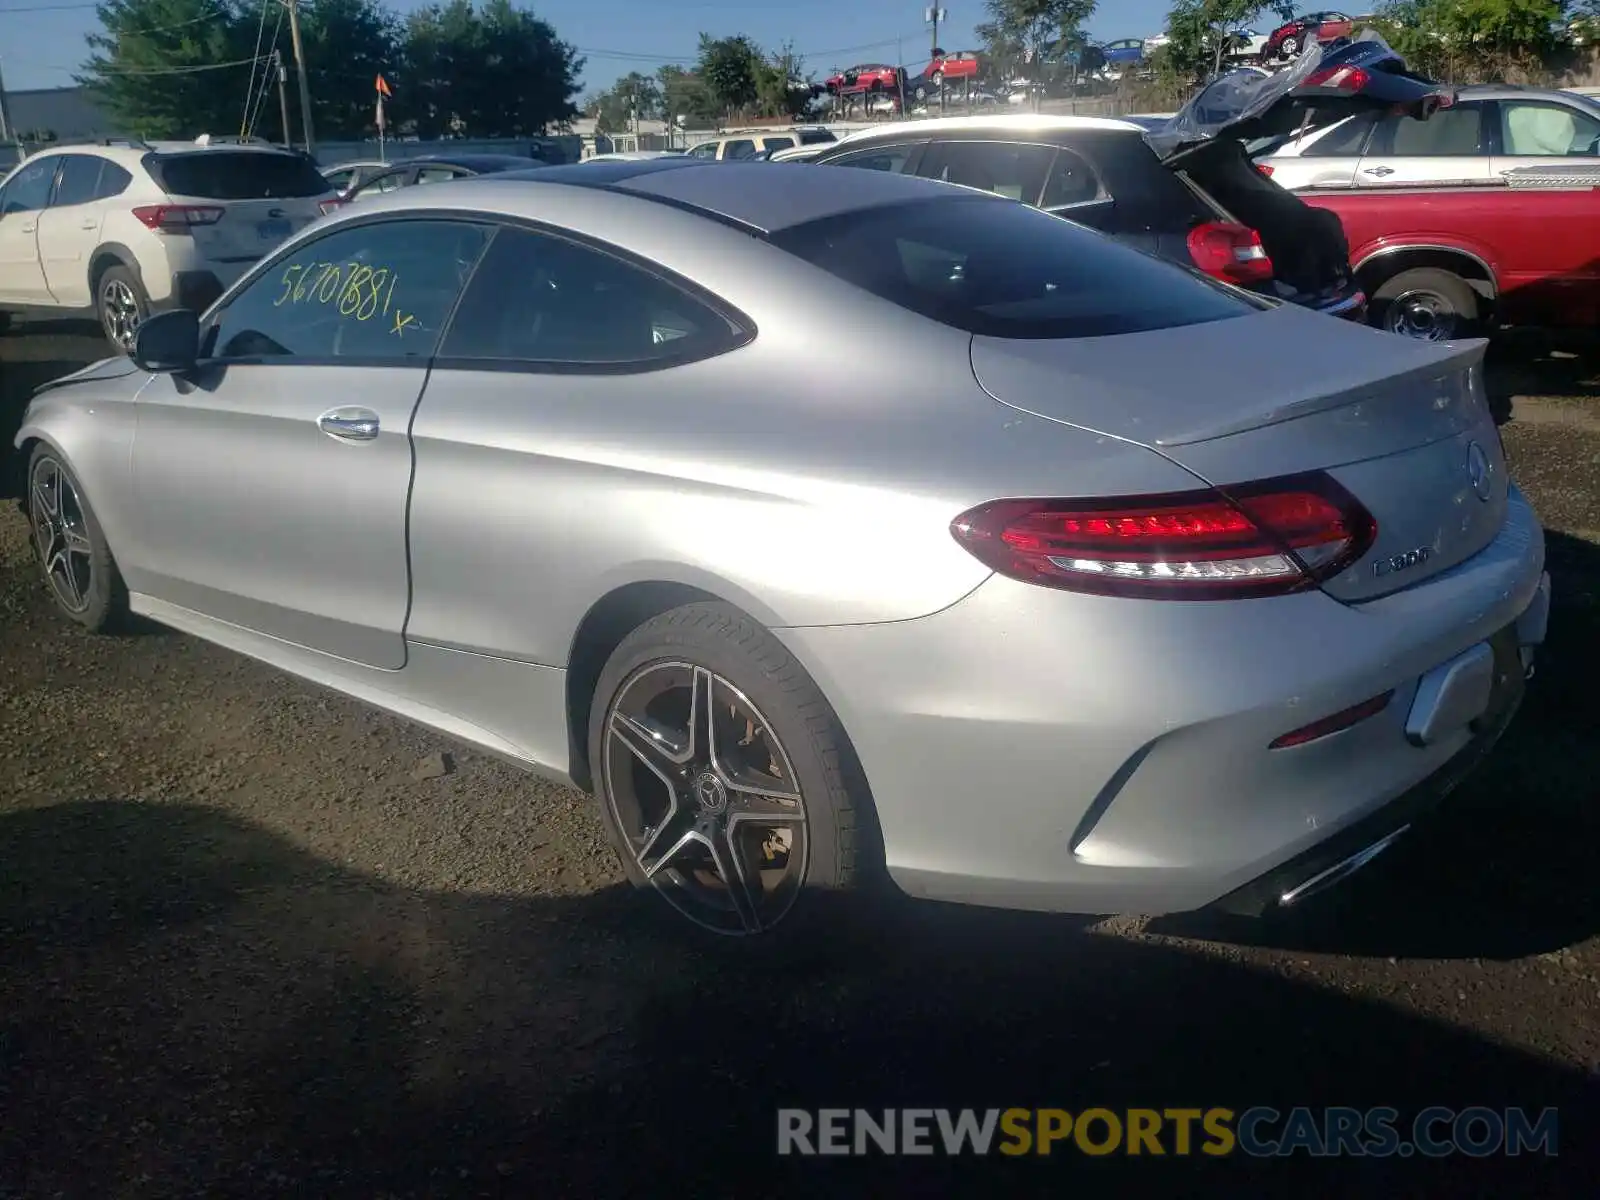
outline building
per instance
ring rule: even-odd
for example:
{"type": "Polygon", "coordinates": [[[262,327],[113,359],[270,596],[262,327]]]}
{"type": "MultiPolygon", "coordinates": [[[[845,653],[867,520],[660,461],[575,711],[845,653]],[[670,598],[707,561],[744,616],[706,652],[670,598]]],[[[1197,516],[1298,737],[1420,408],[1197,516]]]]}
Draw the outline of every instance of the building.
{"type": "Polygon", "coordinates": [[[117,132],[113,121],[96,107],[85,88],[78,87],[8,91],[0,99],[6,125],[4,141],[20,139],[27,143],[50,141],[72,141],[111,136],[117,132]]]}

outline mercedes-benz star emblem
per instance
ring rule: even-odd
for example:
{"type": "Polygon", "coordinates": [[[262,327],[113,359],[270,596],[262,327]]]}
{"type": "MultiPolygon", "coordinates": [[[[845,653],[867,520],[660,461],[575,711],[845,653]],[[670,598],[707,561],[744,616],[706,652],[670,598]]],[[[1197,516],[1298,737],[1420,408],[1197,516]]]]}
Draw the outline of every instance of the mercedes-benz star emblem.
{"type": "Polygon", "coordinates": [[[1480,501],[1487,502],[1493,497],[1493,466],[1488,456],[1479,443],[1474,441],[1469,445],[1467,460],[1468,474],[1473,491],[1480,501]]]}
{"type": "Polygon", "coordinates": [[[697,776],[693,786],[694,793],[699,807],[702,812],[709,815],[719,815],[727,808],[728,798],[727,792],[721,781],[709,771],[697,776]]]}

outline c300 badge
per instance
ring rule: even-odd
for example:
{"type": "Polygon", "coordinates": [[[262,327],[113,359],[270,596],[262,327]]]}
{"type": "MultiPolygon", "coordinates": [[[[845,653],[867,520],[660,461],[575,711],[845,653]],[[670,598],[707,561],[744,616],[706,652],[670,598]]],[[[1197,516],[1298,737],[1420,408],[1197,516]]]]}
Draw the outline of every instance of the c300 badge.
{"type": "Polygon", "coordinates": [[[1429,546],[1422,546],[1401,554],[1377,560],[1373,565],[1373,574],[1380,577],[1411,569],[1427,561],[1431,556],[1433,549],[1429,546]]]}

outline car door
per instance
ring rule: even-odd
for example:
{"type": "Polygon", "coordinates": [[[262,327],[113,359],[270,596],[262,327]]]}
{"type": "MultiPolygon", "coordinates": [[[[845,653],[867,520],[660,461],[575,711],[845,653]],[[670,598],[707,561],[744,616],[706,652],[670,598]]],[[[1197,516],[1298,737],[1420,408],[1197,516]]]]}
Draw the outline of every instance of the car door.
{"type": "Polygon", "coordinates": [[[1341,12],[1324,12],[1319,14],[1318,39],[1322,42],[1330,42],[1338,39],[1354,36],[1354,20],[1341,12]]]}
{"type": "Polygon", "coordinates": [[[1492,173],[1497,177],[1511,169],[1544,166],[1600,165],[1600,116],[1586,108],[1544,99],[1502,99],[1494,104],[1495,118],[1492,123],[1496,135],[1492,158],[1492,173]]]}
{"type": "Polygon", "coordinates": [[[53,306],[54,300],[48,288],[39,255],[38,228],[40,214],[48,207],[61,157],[50,155],[25,163],[15,169],[0,190],[0,302],[21,305],[53,306]]]}
{"type": "MultiPolygon", "coordinates": [[[[711,301],[625,255],[543,231],[508,226],[498,232],[450,325],[412,428],[417,463],[409,529],[414,581],[409,640],[549,666],[565,666],[573,630],[593,595],[586,594],[581,573],[602,562],[632,562],[660,552],[659,527],[650,514],[657,487],[637,471],[613,431],[627,430],[629,444],[685,445],[681,414],[663,400],[695,385],[674,378],[680,369],[692,380],[697,362],[744,344],[750,335],[711,301]],[[585,522],[580,537],[572,513],[611,512],[615,521],[585,522]]],[[[704,537],[684,527],[685,546],[704,537]]]]}
{"type": "Polygon", "coordinates": [[[405,526],[412,459],[408,428],[440,332],[489,235],[488,227],[465,222],[397,217],[336,227],[271,259],[207,322],[200,367],[187,377],[156,375],[141,393],[132,458],[137,533],[135,551],[123,565],[129,589],[259,634],[368,666],[396,670],[405,664],[404,625],[410,595],[405,526]]]}
{"type": "Polygon", "coordinates": [[[1493,108],[1480,101],[1466,101],[1438,111],[1425,121],[1406,115],[1388,114],[1378,123],[1356,174],[1357,187],[1372,187],[1487,182],[1494,178],[1491,170],[1489,118],[1493,108]]]}
{"type": "MultiPolygon", "coordinates": [[[[1356,114],[1326,129],[1318,130],[1296,143],[1292,142],[1258,159],[1258,164],[1269,177],[1286,189],[1347,189],[1355,187],[1362,160],[1378,122],[1378,114],[1374,112],[1356,114]]],[[[1374,180],[1388,177],[1372,176],[1374,180]]]]}
{"type": "Polygon", "coordinates": [[[114,165],[101,158],[80,154],[64,154],[50,205],[38,215],[38,251],[46,285],[58,304],[70,307],[87,307],[92,300],[89,282],[89,263],[99,243],[105,208],[100,202],[100,182],[103,166],[114,165]]]}

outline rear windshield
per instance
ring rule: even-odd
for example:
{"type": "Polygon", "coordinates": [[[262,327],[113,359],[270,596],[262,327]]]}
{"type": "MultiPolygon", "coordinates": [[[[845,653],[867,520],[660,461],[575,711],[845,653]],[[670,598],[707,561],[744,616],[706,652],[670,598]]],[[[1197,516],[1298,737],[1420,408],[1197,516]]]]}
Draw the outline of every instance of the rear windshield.
{"type": "Polygon", "coordinates": [[[774,245],[880,298],[950,326],[978,335],[1022,339],[1057,339],[1120,335],[1218,321],[1259,311],[1258,305],[1207,279],[1122,246],[1084,228],[1025,205],[994,199],[962,196],[875,208],[797,226],[771,235],[774,245]]]}
{"type": "Polygon", "coordinates": [[[811,145],[831,143],[837,140],[836,135],[828,130],[803,130],[798,132],[801,145],[811,145]]]}
{"type": "Polygon", "coordinates": [[[149,164],[152,175],[169,195],[220,200],[249,200],[317,197],[333,189],[308,159],[296,155],[258,151],[209,151],[156,156],[149,164]]]}

